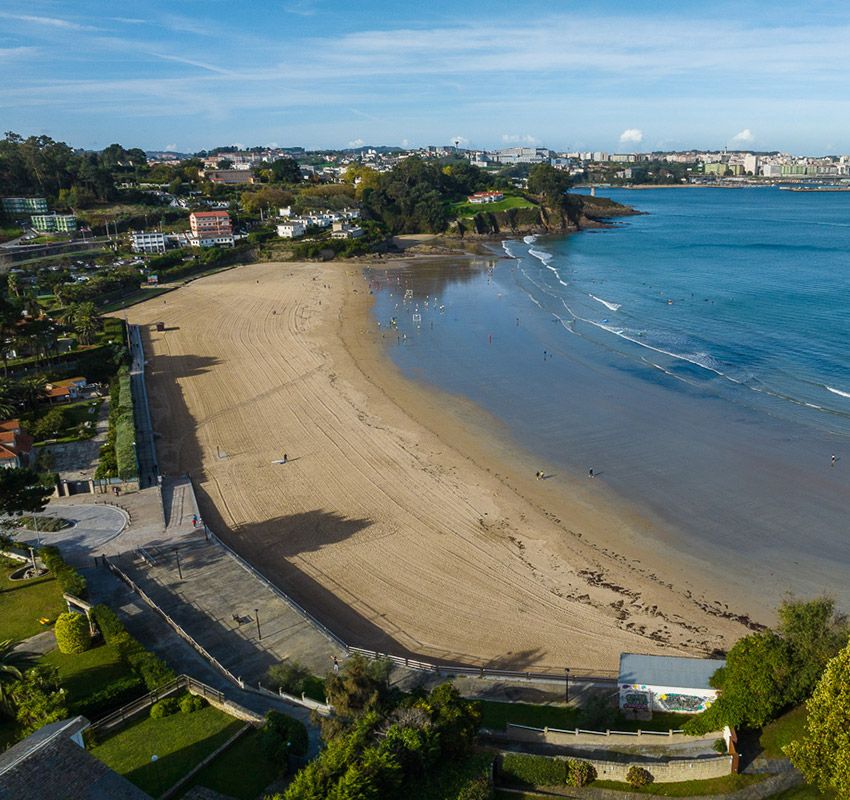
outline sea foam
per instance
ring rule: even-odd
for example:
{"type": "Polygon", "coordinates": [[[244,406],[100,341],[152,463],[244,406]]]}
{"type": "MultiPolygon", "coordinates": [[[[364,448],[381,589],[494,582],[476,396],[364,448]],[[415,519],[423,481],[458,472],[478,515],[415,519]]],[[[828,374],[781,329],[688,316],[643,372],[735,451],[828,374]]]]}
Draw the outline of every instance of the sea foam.
{"type": "Polygon", "coordinates": [[[617,311],[621,308],[621,304],[619,304],[607,301],[592,294],[589,294],[590,297],[603,305],[607,308],[612,311],[617,311]]]}

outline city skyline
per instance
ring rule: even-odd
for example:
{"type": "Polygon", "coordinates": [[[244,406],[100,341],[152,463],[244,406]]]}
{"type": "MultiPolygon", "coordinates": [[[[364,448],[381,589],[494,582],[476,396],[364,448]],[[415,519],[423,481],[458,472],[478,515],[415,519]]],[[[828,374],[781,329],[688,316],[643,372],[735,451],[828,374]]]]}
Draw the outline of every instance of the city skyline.
{"type": "Polygon", "coordinates": [[[312,149],[357,147],[364,144],[409,147],[459,142],[464,147],[490,149],[527,144],[569,150],[639,151],[705,149],[777,150],[815,155],[850,151],[850,109],[840,93],[849,73],[841,56],[850,26],[850,12],[835,2],[818,2],[804,9],[787,4],[717,3],[708,16],[697,3],[655,3],[642,9],[613,0],[597,3],[590,12],[566,1],[536,16],[508,4],[467,3],[462,10],[442,0],[429,4],[428,15],[375,0],[364,0],[353,13],[334,0],[299,0],[253,3],[249,13],[235,13],[222,2],[168,4],[155,0],[136,4],[131,16],[119,16],[103,0],[84,0],[71,8],[49,0],[36,0],[26,7],[0,2],[0,64],[6,77],[0,90],[4,130],[47,135],[95,150],[116,141],[128,147],[189,152],[226,144],[299,145],[312,149]]]}

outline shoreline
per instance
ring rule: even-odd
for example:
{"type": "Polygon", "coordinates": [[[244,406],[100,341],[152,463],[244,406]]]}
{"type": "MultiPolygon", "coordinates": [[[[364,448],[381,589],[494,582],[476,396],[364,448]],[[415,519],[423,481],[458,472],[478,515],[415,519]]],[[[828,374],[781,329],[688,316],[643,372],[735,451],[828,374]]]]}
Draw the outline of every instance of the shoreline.
{"type": "MultiPolygon", "coordinates": [[[[362,647],[489,666],[613,668],[622,650],[703,654],[728,647],[753,624],[729,610],[711,587],[693,584],[686,559],[656,558],[660,544],[653,521],[621,503],[601,486],[581,487],[575,478],[543,484],[527,480],[534,470],[530,456],[502,437],[499,424],[464,399],[445,396],[403,377],[385,353],[371,315],[371,301],[362,263],[280,263],[249,265],[198,280],[169,294],[167,302],[149,301],[130,310],[131,321],[147,325],[164,318],[170,332],[144,331],[152,361],[151,390],[161,461],[167,472],[191,471],[199,484],[204,516],[221,536],[326,624],[362,647]],[[284,448],[298,454],[284,470],[270,470],[268,463],[284,448]]],[[[404,258],[368,265],[389,269],[404,258]]]]}

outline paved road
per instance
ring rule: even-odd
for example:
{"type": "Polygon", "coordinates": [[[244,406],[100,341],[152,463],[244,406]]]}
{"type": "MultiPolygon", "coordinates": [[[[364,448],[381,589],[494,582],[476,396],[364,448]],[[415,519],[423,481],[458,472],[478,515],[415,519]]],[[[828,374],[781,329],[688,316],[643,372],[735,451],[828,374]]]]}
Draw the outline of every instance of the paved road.
{"type": "Polygon", "coordinates": [[[107,544],[120,535],[129,523],[129,518],[126,512],[119,508],[110,505],[92,504],[65,504],[53,502],[42,516],[59,517],[73,522],[73,527],[52,533],[39,533],[21,528],[16,537],[18,541],[28,544],[54,544],[61,547],[62,554],[68,562],[76,565],[88,563],[92,555],[99,554],[107,544]]]}
{"type": "Polygon", "coordinates": [[[156,485],[159,472],[152,424],[145,382],[145,359],[140,326],[129,325],[129,334],[132,363],[130,372],[135,411],[136,439],[136,446],[139,468],[140,488],[156,485]]]}

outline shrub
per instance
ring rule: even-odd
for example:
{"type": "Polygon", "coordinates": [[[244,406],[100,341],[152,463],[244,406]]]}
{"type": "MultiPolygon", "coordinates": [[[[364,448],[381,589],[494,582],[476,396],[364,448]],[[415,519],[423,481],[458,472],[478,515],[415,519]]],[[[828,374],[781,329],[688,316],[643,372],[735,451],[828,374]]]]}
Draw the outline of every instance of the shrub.
{"type": "Polygon", "coordinates": [[[65,428],[67,423],[66,416],[67,418],[66,409],[59,407],[55,407],[50,410],[42,417],[30,426],[29,431],[36,440],[41,440],[53,438],[65,428]]]}
{"type": "Polygon", "coordinates": [[[186,714],[200,710],[205,707],[207,703],[205,699],[199,696],[190,694],[187,694],[180,698],[179,703],[180,712],[186,714]]]}
{"type": "Polygon", "coordinates": [[[541,756],[518,754],[507,754],[502,757],[501,768],[501,774],[511,782],[526,786],[549,786],[562,785],[566,783],[567,774],[566,761],[541,756]]]}
{"type": "Polygon", "coordinates": [[[176,713],[179,709],[179,702],[177,698],[172,697],[168,697],[157,702],[152,705],[150,711],[150,718],[155,719],[160,719],[176,713]]]}
{"type": "Polygon", "coordinates": [[[41,560],[47,569],[51,571],[55,571],[55,569],[64,565],[64,561],[61,556],[59,549],[53,545],[47,545],[39,549],[38,554],[41,560]]]}
{"type": "Polygon", "coordinates": [[[469,781],[461,788],[457,795],[456,800],[490,800],[493,795],[492,788],[487,778],[480,776],[469,781]]]}
{"type": "Polygon", "coordinates": [[[126,632],[124,626],[113,610],[107,606],[102,604],[98,604],[92,609],[92,614],[105,642],[111,645],[114,637],[126,632]]]}
{"type": "Polygon", "coordinates": [[[626,776],[627,783],[636,788],[642,787],[651,784],[654,780],[652,775],[647,769],[633,764],[628,770],[626,776]]]}
{"type": "Polygon", "coordinates": [[[71,567],[65,564],[63,566],[53,571],[62,591],[80,598],[85,598],[87,594],[87,581],[81,574],[71,567]]]}
{"type": "Polygon", "coordinates": [[[55,625],[55,634],[58,648],[62,654],[77,654],[86,651],[91,646],[91,637],[88,622],[85,616],[71,612],[66,612],[59,615],[55,625]]]}
{"type": "Polygon", "coordinates": [[[306,727],[300,721],[275,711],[269,711],[266,715],[265,722],[261,730],[261,745],[270,761],[283,761],[288,754],[300,757],[306,756],[308,749],[308,736],[306,727]]]}
{"type": "Polygon", "coordinates": [[[77,702],[72,703],[71,713],[94,719],[107,714],[136,699],[144,693],[145,687],[141,678],[134,674],[130,674],[110,683],[99,690],[88,695],[77,702]]]}
{"type": "Polygon", "coordinates": [[[584,787],[596,780],[597,774],[595,767],[590,762],[576,759],[572,759],[567,762],[567,783],[572,786],[579,787],[584,787]]]}
{"type": "Polygon", "coordinates": [[[163,686],[176,678],[176,673],[155,654],[144,650],[139,654],[132,656],[129,662],[134,671],[141,677],[149,691],[153,691],[163,686]]]}
{"type": "Polygon", "coordinates": [[[724,738],[717,738],[713,744],[713,749],[718,753],[722,755],[728,752],[727,744],[724,738]]]}
{"type": "Polygon", "coordinates": [[[305,691],[305,685],[311,674],[309,670],[298,662],[293,660],[280,662],[269,667],[265,676],[268,687],[276,691],[281,690],[293,695],[299,695],[305,691]]]}

